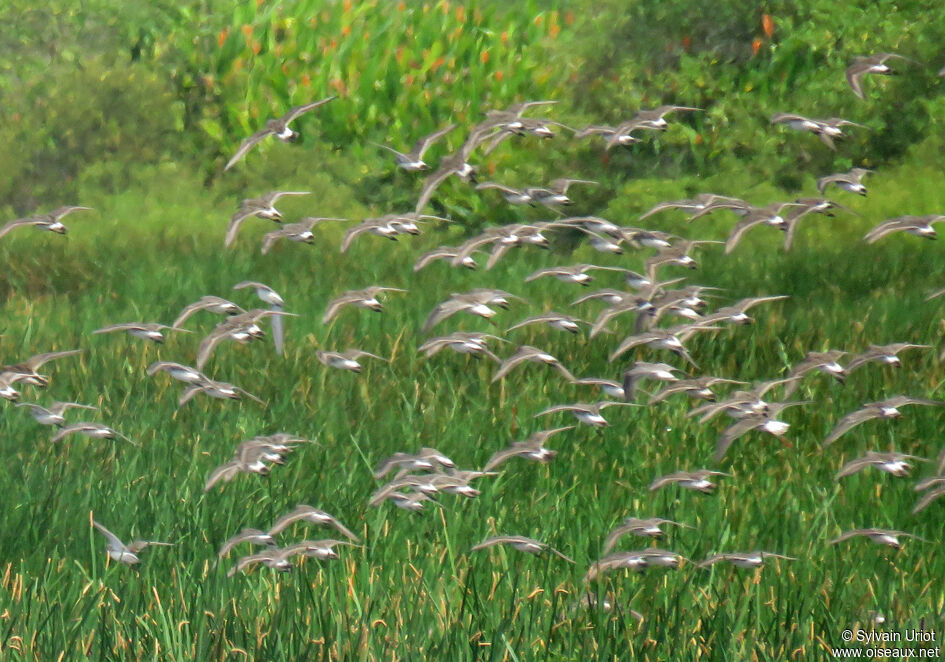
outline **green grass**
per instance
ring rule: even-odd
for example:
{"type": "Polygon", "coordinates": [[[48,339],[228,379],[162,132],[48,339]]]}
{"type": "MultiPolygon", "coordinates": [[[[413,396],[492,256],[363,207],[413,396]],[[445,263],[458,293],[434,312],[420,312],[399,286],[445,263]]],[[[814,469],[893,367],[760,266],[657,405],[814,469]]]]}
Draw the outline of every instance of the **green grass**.
{"type": "MultiPolygon", "coordinates": [[[[72,437],[58,445],[21,410],[5,405],[0,483],[3,487],[0,648],[10,659],[231,659],[393,658],[508,659],[817,659],[872,608],[884,612],[895,630],[939,623],[943,608],[940,503],[913,517],[911,481],[868,472],[835,483],[832,476],[843,462],[866,450],[895,448],[927,457],[939,452],[940,411],[913,407],[902,421],[865,423],[823,452],[819,443],[840,416],[868,401],[899,393],[939,397],[945,373],[932,352],[909,352],[900,371],[869,365],[842,386],[821,375],[807,379],[799,393],[816,404],[787,412],[792,448],[757,433],[738,440],[720,466],[730,473],[714,496],[646,488],[654,476],[709,465],[722,421],[703,426],[684,416],[690,404],[681,397],[656,408],[607,409],[612,426],[600,434],[581,427],[552,439],[560,457],[545,467],[514,459],[477,485],[483,494],[473,501],[448,496],[422,514],[368,506],[374,466],[395,451],[434,445],[464,467],[481,467],[495,450],[538,429],[571,422],[567,418],[532,420],[533,413],[554,404],[597,397],[530,363],[491,385],[492,364],[445,352],[426,361],[415,354],[426,313],[451,292],[482,286],[501,286],[530,300],[497,317],[498,329],[545,309],[565,310],[581,289],[547,279],[525,284],[524,277],[541,266],[582,261],[640,267],[646,253],[602,257],[588,250],[515,250],[491,272],[452,270],[440,262],[415,275],[409,267],[422,250],[461,239],[462,228],[435,230],[396,243],[365,235],[344,256],[337,252],[341,229],[320,227],[317,245],[280,244],[266,257],[256,251],[266,222],[249,220],[231,252],[219,249],[234,197],[221,185],[206,190],[181,172],[157,170],[120,196],[83,196],[97,212],[73,219],[67,238],[19,230],[0,245],[4,320],[0,349],[5,363],[55,348],[83,347],[83,356],[50,365],[48,393],[27,390],[23,400],[73,399],[102,407],[91,415],[137,440],[142,446],[72,437]],[[214,320],[200,315],[160,348],[122,335],[89,336],[106,322],[171,319],[186,304],[209,292],[253,303],[229,287],[247,277],[272,284],[300,317],[288,321],[286,358],[278,358],[267,342],[220,346],[205,371],[264,397],[268,406],[198,399],[177,410],[178,386],[163,376],[149,380],[143,369],[158,358],[189,363],[214,320]],[[570,610],[609,530],[627,515],[670,517],[698,528],[672,530],[660,544],[696,561],[713,552],[763,548],[799,557],[801,561],[771,563],[758,573],[725,568],[609,574],[589,588],[645,615],[639,624],[626,611],[570,610]],[[228,561],[214,568],[215,551],[223,540],[245,526],[266,527],[299,502],[327,509],[365,538],[365,549],[344,549],[337,563],[307,562],[287,576],[261,568],[227,579],[228,561]],[[204,495],[204,479],[245,437],[282,430],[313,438],[266,478],[245,475],[204,495]],[[345,310],[327,328],[319,322],[326,302],[340,292],[374,283],[408,288],[409,295],[389,294],[382,314],[345,310]],[[121,536],[173,541],[176,547],[148,549],[138,570],[106,564],[103,539],[89,526],[92,514],[121,536]],[[517,533],[545,540],[578,561],[576,566],[501,549],[470,555],[469,547],[494,533],[517,533]],[[858,541],[832,548],[825,543],[843,530],[861,525],[905,529],[932,542],[908,541],[899,552],[858,541]],[[315,349],[350,346],[393,357],[390,365],[369,361],[360,376],[330,370],[314,360],[315,349]]],[[[791,300],[757,309],[758,324],[696,337],[691,348],[703,372],[744,379],[777,377],[809,349],[863,349],[872,342],[912,341],[938,344],[940,305],[922,300],[942,279],[937,244],[905,235],[865,247],[856,238],[891,209],[906,168],[878,180],[869,200],[849,201],[865,218],[810,219],[793,254],[768,249],[774,234],[759,230],[726,259],[709,247],[689,281],[724,287],[724,300],[765,293],[791,294],[791,300]]],[[[605,362],[619,338],[605,334],[592,341],[536,327],[511,332],[510,341],[546,347],[578,375],[616,376],[622,367],[605,362]]],[[[690,236],[724,237],[725,220],[687,227],[668,214],[659,224],[690,236]]],[[[912,208],[943,208],[942,187],[928,185],[912,208]]],[[[458,316],[436,327],[436,333],[489,326],[458,316]]],[[[289,217],[313,213],[316,202],[299,197],[284,204],[289,217]]],[[[634,215],[667,187],[640,184],[634,215]]],[[[324,533],[299,526],[282,535],[283,542],[324,533]]],[[[286,183],[319,189],[318,174],[286,183]]],[[[617,275],[602,272],[595,285],[618,286],[617,275]]],[[[643,548],[645,540],[624,540],[621,549],[643,548]]],[[[641,350],[626,359],[659,356],[641,350]]],[[[591,304],[578,315],[597,315],[591,304]]]]}

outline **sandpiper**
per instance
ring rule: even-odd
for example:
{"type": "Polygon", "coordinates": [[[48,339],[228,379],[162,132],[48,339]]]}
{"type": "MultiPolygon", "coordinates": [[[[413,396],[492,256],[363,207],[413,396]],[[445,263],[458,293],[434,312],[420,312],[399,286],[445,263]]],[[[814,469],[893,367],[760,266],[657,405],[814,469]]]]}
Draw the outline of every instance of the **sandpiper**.
{"type": "Polygon", "coordinates": [[[219,342],[230,340],[244,344],[266,336],[259,326],[259,321],[266,317],[277,316],[298,316],[295,314],[281,311],[258,309],[254,309],[233,316],[220,323],[203,339],[198,347],[196,362],[196,368],[201,371],[219,342]]]}
{"type": "Polygon", "coordinates": [[[357,360],[361,358],[368,357],[387,362],[390,360],[366,351],[353,348],[340,352],[321,350],[316,350],[316,358],[323,364],[330,367],[339,369],[348,370],[359,374],[362,370],[362,366],[357,360]]]}
{"type": "Polygon", "coordinates": [[[276,542],[270,534],[255,528],[244,528],[237,534],[226,540],[218,551],[218,558],[222,558],[226,555],[236,546],[243,543],[247,543],[258,546],[265,546],[272,549],[277,547],[276,542]]]}
{"type": "Polygon", "coordinates": [[[416,453],[397,452],[383,461],[374,472],[374,477],[380,479],[394,469],[398,469],[397,477],[412,471],[452,470],[456,468],[455,463],[448,457],[436,449],[428,447],[423,447],[416,453]]]}
{"type": "Polygon", "coordinates": [[[846,173],[840,173],[831,175],[818,179],[817,184],[817,189],[822,194],[831,183],[843,190],[863,196],[867,196],[867,190],[865,186],[862,182],[863,177],[874,171],[864,168],[854,168],[846,173]]]}
{"type": "Polygon", "coordinates": [[[695,367],[695,362],[683,344],[696,333],[720,329],[699,322],[694,324],[685,324],[667,328],[656,328],[627,337],[609,354],[608,361],[612,362],[623,354],[637,346],[645,345],[653,349],[671,351],[695,367]]]}
{"type": "Polygon", "coordinates": [[[261,405],[266,405],[263,400],[242,388],[226,382],[207,379],[207,381],[188,385],[182,393],[178,401],[178,407],[182,407],[200,392],[216,399],[220,399],[241,400],[243,396],[248,398],[261,405]]]}
{"type": "Polygon", "coordinates": [[[785,408],[799,405],[810,404],[810,401],[798,401],[796,402],[787,402],[769,403],[767,412],[762,414],[752,414],[739,419],[733,424],[724,430],[719,439],[714,457],[716,462],[720,462],[728,449],[734,441],[751,430],[762,430],[776,437],[786,444],[784,436],[791,425],[775,418],[785,408]]]}
{"type": "Polygon", "coordinates": [[[829,375],[841,383],[845,383],[846,371],[837,361],[848,352],[839,350],[829,350],[825,352],[808,352],[803,360],[793,366],[787,376],[789,380],[785,390],[785,397],[790,397],[799,385],[800,378],[816,370],[829,375]]]}
{"type": "Polygon", "coordinates": [[[343,307],[351,305],[360,308],[367,308],[380,313],[384,308],[376,296],[383,292],[395,292],[406,293],[405,289],[382,286],[370,286],[360,290],[353,290],[346,292],[329,302],[322,318],[322,323],[327,324],[338,314],[343,307]]]}
{"type": "Polygon", "coordinates": [[[535,201],[529,193],[524,189],[519,189],[511,187],[494,182],[481,182],[475,186],[476,190],[496,190],[500,192],[505,200],[511,204],[516,205],[527,205],[534,206],[535,201]]]}
{"type": "Polygon", "coordinates": [[[436,170],[424,180],[415,210],[419,214],[429,201],[438,186],[450,176],[455,175],[463,181],[475,183],[475,177],[476,169],[466,161],[476,144],[467,140],[458,152],[441,159],[436,170]]]}
{"type": "Polygon", "coordinates": [[[445,348],[449,348],[459,353],[471,354],[476,357],[486,356],[499,364],[503,361],[490,350],[487,343],[489,339],[505,342],[502,338],[494,335],[482,333],[455,332],[448,335],[431,338],[418,347],[418,352],[422,352],[428,358],[445,348]]]}
{"type": "Polygon", "coordinates": [[[605,143],[605,149],[608,150],[615,146],[629,147],[636,143],[640,142],[640,139],[633,135],[633,131],[642,130],[646,128],[633,123],[623,123],[617,126],[601,125],[591,125],[574,132],[574,137],[579,139],[590,136],[598,135],[602,137],[605,143]]]}
{"type": "Polygon", "coordinates": [[[149,365],[147,369],[148,376],[153,376],[159,372],[165,372],[174,379],[189,384],[198,384],[210,381],[204,374],[195,368],[178,363],[158,361],[149,365]]]}
{"type": "Polygon", "coordinates": [[[124,331],[132,336],[148,340],[160,344],[164,342],[165,338],[161,331],[168,330],[190,333],[189,330],[157,323],[146,323],[134,322],[132,323],[119,323],[100,328],[92,332],[93,335],[109,333],[119,331],[124,331]]]}
{"type": "Polygon", "coordinates": [[[913,235],[932,240],[937,239],[937,234],[933,226],[936,223],[945,221],[945,215],[930,214],[923,216],[906,215],[886,220],[875,227],[864,236],[864,240],[868,243],[873,243],[883,237],[895,232],[906,232],[913,235]]]}
{"type": "Polygon", "coordinates": [[[663,401],[673,395],[684,393],[692,398],[714,402],[717,398],[711,387],[717,384],[746,384],[746,382],[711,376],[703,376],[698,378],[681,380],[670,383],[651,397],[647,404],[652,405],[663,401]]]}
{"type": "Polygon", "coordinates": [[[228,247],[234,242],[242,224],[247,219],[254,216],[280,223],[282,218],[281,213],[274,207],[275,201],[284,196],[290,196],[307,195],[311,192],[295,191],[273,191],[259,198],[245,199],[241,202],[240,207],[232,216],[226,230],[224,246],[228,247]]]}
{"type": "Polygon", "coordinates": [[[764,551],[755,551],[744,553],[725,553],[712,555],[696,565],[701,568],[707,568],[719,562],[727,562],[739,568],[756,568],[761,567],[764,563],[765,559],[772,558],[794,561],[799,559],[776,553],[764,551]]]}
{"type": "Polygon", "coordinates": [[[846,78],[855,95],[861,99],[865,99],[862,87],[862,77],[867,74],[874,74],[889,75],[897,73],[884,62],[892,58],[904,60],[909,60],[905,57],[894,53],[879,53],[874,55],[864,56],[856,56],[853,62],[845,71],[846,78]]]}
{"type": "Polygon", "coordinates": [[[294,242],[309,244],[314,243],[314,235],[312,231],[315,225],[328,221],[347,222],[351,219],[328,217],[305,217],[298,222],[284,225],[280,228],[265,234],[262,240],[261,249],[262,254],[268,254],[274,244],[281,239],[287,239],[294,242]]]}
{"type": "Polygon", "coordinates": [[[600,388],[606,396],[619,400],[624,400],[625,395],[623,387],[621,383],[617,381],[608,379],[591,377],[587,378],[575,379],[572,383],[576,385],[581,385],[596,386],[600,388]]]}
{"type": "Polygon", "coordinates": [[[678,381],[679,378],[673,373],[681,370],[665,363],[653,363],[637,361],[623,373],[623,388],[625,396],[625,400],[629,401],[634,395],[637,384],[642,380],[649,379],[654,379],[662,381],[673,382],[678,381]]]}
{"type": "Polygon", "coordinates": [[[154,541],[136,540],[126,546],[117,536],[102,525],[93,519],[92,524],[106,539],[108,543],[107,551],[110,558],[115,561],[128,565],[134,565],[140,563],[140,559],[138,553],[149,546],[172,546],[172,543],[154,541]]]}
{"type": "Polygon", "coordinates": [[[64,412],[70,408],[80,408],[90,410],[97,410],[99,407],[72,402],[54,402],[47,406],[31,403],[19,403],[14,406],[21,407],[29,407],[29,414],[40,424],[61,427],[65,425],[64,412]]]}
{"type": "Polygon", "coordinates": [[[200,311],[207,311],[219,315],[234,315],[246,312],[244,309],[232,302],[217,296],[208,295],[202,297],[197,301],[185,307],[174,321],[171,326],[177,328],[193,314],[200,311]]]}
{"type": "Polygon", "coordinates": [[[792,202],[779,202],[760,208],[753,208],[735,225],[726,242],[724,251],[726,255],[731,253],[749,229],[762,225],[767,225],[786,232],[789,226],[782,215],[784,209],[791,207],[801,207],[800,203],[792,202]]]}
{"type": "Polygon", "coordinates": [[[605,539],[601,554],[608,554],[622,537],[629,534],[642,537],[657,538],[661,537],[665,534],[659,526],[666,524],[692,529],[692,526],[657,517],[642,519],[634,517],[627,517],[623,523],[612,530],[605,539]]]}
{"type": "Polygon", "coordinates": [[[33,226],[41,230],[49,231],[60,234],[66,234],[68,231],[67,227],[61,222],[61,219],[72,212],[83,210],[91,210],[91,208],[78,206],[64,206],[58,208],[51,212],[34,216],[17,219],[6,223],[0,230],[0,239],[15,228],[25,226],[33,226]]]}
{"type": "MultiPolygon", "coordinates": [[[[415,263],[413,269],[416,272],[424,268],[436,260],[444,260],[450,262],[452,267],[452,260],[457,257],[459,253],[459,249],[454,247],[442,246],[425,253],[420,256],[415,263]]],[[[474,258],[470,255],[464,255],[460,260],[460,265],[474,271],[478,266],[474,258]]]]}
{"type": "Polygon", "coordinates": [[[55,443],[67,436],[74,433],[78,433],[90,438],[99,439],[111,439],[120,438],[125,440],[132,444],[137,446],[138,444],[128,437],[121,433],[103,424],[88,422],[81,422],[64,426],[52,437],[51,442],[55,443]]]}
{"type": "Polygon", "coordinates": [[[527,361],[534,362],[544,363],[553,367],[559,371],[564,377],[570,381],[574,381],[574,377],[560,361],[550,354],[545,351],[532,346],[522,345],[517,349],[515,353],[503,361],[499,368],[491,380],[493,383],[501,379],[505,376],[515,367],[527,361]]]}
{"type": "Polygon", "coordinates": [[[489,538],[473,546],[470,551],[478,551],[493,546],[503,544],[510,545],[517,550],[534,555],[538,555],[546,551],[554,554],[566,561],[571,563],[575,563],[572,559],[545,543],[527,537],[514,535],[503,535],[489,538]]]}
{"type": "Polygon", "coordinates": [[[326,512],[308,505],[300,504],[295,509],[279,518],[268,530],[268,535],[273,537],[296,522],[301,521],[335,528],[339,533],[356,542],[360,542],[359,538],[338,520],[326,512]]]}
{"type": "Polygon", "coordinates": [[[901,352],[910,349],[931,349],[930,345],[915,344],[909,343],[893,343],[886,345],[871,345],[866,351],[853,357],[845,367],[847,374],[860,367],[869,363],[879,363],[896,367],[901,366],[901,361],[897,355],[901,352]]]}
{"type": "Polygon", "coordinates": [[[564,314],[553,312],[549,312],[527,318],[513,325],[506,330],[507,333],[515,329],[534,324],[546,324],[553,328],[575,334],[579,332],[580,328],[579,324],[589,324],[583,320],[564,314]]]}
{"type": "Polygon", "coordinates": [[[867,421],[875,419],[881,419],[902,418],[900,407],[909,405],[940,406],[945,405],[945,402],[902,396],[896,396],[885,400],[866,404],[860,409],[850,413],[842,418],[828,435],[823,443],[823,447],[827,447],[855,426],[867,421]]]}
{"type": "Polygon", "coordinates": [[[73,350],[57,351],[44,353],[32,356],[24,362],[0,367],[0,383],[11,385],[18,382],[41,387],[46,387],[50,381],[47,377],[36,372],[41,366],[53,360],[77,355],[84,350],[78,349],[73,350]]]}
{"type": "Polygon", "coordinates": [[[691,199],[685,199],[669,201],[664,201],[656,204],[641,216],[639,220],[643,220],[655,214],[668,209],[679,209],[690,214],[695,214],[704,211],[706,207],[715,203],[723,202],[730,203],[736,208],[741,207],[750,207],[749,203],[741,199],[709,193],[702,193],[691,199]]]}
{"type": "Polygon", "coordinates": [[[432,144],[456,128],[457,124],[451,124],[417,140],[410,151],[405,153],[383,144],[375,143],[371,143],[376,146],[386,150],[394,154],[398,166],[402,169],[408,172],[426,171],[431,167],[427,163],[423,161],[423,156],[432,144]]]}
{"type": "Polygon", "coordinates": [[[906,532],[874,528],[866,528],[864,529],[855,529],[842,533],[838,538],[831,540],[828,544],[834,545],[852,538],[861,536],[869,538],[871,542],[890,546],[897,549],[901,547],[900,537],[906,537],[915,539],[925,542],[922,538],[906,532]]]}
{"type": "Polygon", "coordinates": [[[526,277],[525,282],[530,282],[546,276],[552,276],[564,282],[574,283],[586,286],[594,279],[587,272],[593,270],[597,270],[618,271],[623,272],[627,270],[617,267],[611,267],[588,264],[577,264],[575,265],[543,268],[536,271],[526,277]]]}
{"type": "Polygon", "coordinates": [[[292,142],[298,139],[299,134],[290,128],[289,124],[304,113],[309,111],[333,100],[337,96],[332,96],[325,99],[291,108],[286,114],[279,118],[268,119],[264,128],[260,130],[243,140],[234,156],[228,161],[223,171],[226,171],[245,156],[249,151],[261,141],[268,137],[273,136],[285,142],[292,142]]]}
{"type": "Polygon", "coordinates": [[[593,580],[601,574],[615,569],[626,568],[639,572],[644,571],[647,567],[656,566],[675,568],[679,568],[685,558],[674,552],[657,548],[649,548],[643,550],[623,552],[618,552],[601,558],[592,565],[584,577],[583,581],[588,582],[593,580]]]}
{"type": "Polygon", "coordinates": [[[465,312],[488,319],[496,315],[496,311],[489,307],[494,305],[506,309],[510,307],[510,300],[514,299],[524,302],[522,298],[501,290],[482,288],[478,288],[465,293],[452,293],[449,299],[437,305],[429,315],[421,331],[426,333],[440,322],[460,312],[465,312]]]}
{"type": "Polygon", "coordinates": [[[552,181],[547,188],[539,187],[529,187],[524,189],[524,193],[534,202],[553,209],[560,205],[570,205],[574,203],[566,194],[568,189],[574,184],[597,185],[598,182],[588,180],[567,178],[560,178],[552,181]]]}
{"type": "Polygon", "coordinates": [[[713,493],[717,485],[709,480],[713,476],[722,476],[729,477],[732,475],[727,473],[711,470],[701,469],[693,471],[680,471],[657,478],[649,485],[648,490],[654,491],[671,484],[677,484],[681,487],[688,489],[695,490],[707,494],[713,493]]]}
{"type": "Polygon", "coordinates": [[[864,128],[864,126],[841,118],[817,119],[811,119],[800,115],[788,113],[776,113],[771,119],[771,124],[785,124],[795,130],[812,132],[816,135],[832,150],[837,151],[833,139],[843,137],[842,127],[849,126],[864,128]]]}
{"type": "Polygon", "coordinates": [[[719,322],[726,322],[741,325],[752,324],[755,320],[747,315],[747,311],[751,308],[762,303],[783,300],[789,298],[787,295],[774,295],[772,296],[756,297],[746,298],[741,300],[730,306],[723,307],[705,315],[701,318],[700,323],[705,324],[711,324],[719,322]]]}
{"type": "Polygon", "coordinates": [[[667,130],[668,124],[664,118],[668,114],[679,111],[696,112],[703,111],[700,108],[675,105],[662,105],[655,109],[647,110],[641,109],[631,118],[630,122],[634,123],[643,128],[649,128],[659,130],[667,130]]]}
{"type": "Polygon", "coordinates": [[[596,427],[606,427],[610,425],[601,414],[601,410],[609,406],[641,406],[634,403],[610,401],[602,401],[593,404],[577,403],[553,406],[535,414],[535,417],[561,412],[570,412],[582,423],[596,427]]]}
{"type": "Polygon", "coordinates": [[[547,430],[540,431],[532,434],[524,441],[514,442],[507,448],[494,453],[485,464],[483,471],[489,471],[509,459],[519,457],[544,464],[549,462],[556,457],[558,452],[544,447],[544,443],[553,435],[566,430],[574,429],[575,426],[566,426],[547,430]]]}
{"type": "Polygon", "coordinates": [[[855,474],[869,467],[874,467],[879,470],[884,471],[896,477],[908,477],[911,467],[907,460],[929,461],[925,459],[912,455],[896,452],[879,452],[869,451],[863,456],[845,463],[835,476],[835,480],[855,474]]]}

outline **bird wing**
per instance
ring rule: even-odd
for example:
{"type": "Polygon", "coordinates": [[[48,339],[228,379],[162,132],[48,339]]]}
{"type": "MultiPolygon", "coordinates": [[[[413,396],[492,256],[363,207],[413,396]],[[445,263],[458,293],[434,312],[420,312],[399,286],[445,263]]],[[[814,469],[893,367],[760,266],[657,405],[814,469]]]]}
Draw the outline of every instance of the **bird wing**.
{"type": "Polygon", "coordinates": [[[835,480],[852,475],[872,465],[873,461],[869,458],[863,457],[865,458],[858,458],[843,465],[836,475],[835,480]]]}
{"type": "Polygon", "coordinates": [[[239,146],[236,152],[227,163],[224,168],[224,173],[239,161],[255,146],[266,137],[275,133],[269,128],[264,128],[244,139],[239,146]]]}
{"type": "Polygon", "coordinates": [[[92,524],[100,533],[106,537],[109,549],[119,553],[125,551],[130,551],[117,536],[105,527],[93,519],[92,524]]]}
{"type": "Polygon", "coordinates": [[[58,359],[76,355],[84,351],[80,349],[74,349],[76,350],[71,350],[51,352],[35,355],[29,358],[24,364],[27,368],[34,371],[46,363],[58,359]]]}
{"type": "Polygon", "coordinates": [[[510,448],[504,449],[493,454],[486,463],[482,471],[488,471],[498,466],[508,459],[518,456],[523,450],[512,447],[510,448]]]}
{"type": "Polygon", "coordinates": [[[469,304],[461,300],[449,299],[436,306],[431,312],[426,320],[422,329],[423,334],[427,332],[440,322],[469,307],[469,304]]]}
{"type": "Polygon", "coordinates": [[[859,410],[851,413],[843,417],[829,434],[823,443],[823,447],[830,445],[841,436],[854,427],[864,422],[881,416],[880,410],[871,408],[866,410],[859,410]]]}
{"type": "Polygon", "coordinates": [[[740,420],[723,431],[718,441],[715,456],[716,462],[720,461],[728,449],[735,440],[749,431],[754,429],[763,423],[764,418],[749,417],[740,420]]]}
{"type": "Polygon", "coordinates": [[[333,100],[338,97],[334,95],[318,101],[305,104],[291,108],[281,119],[284,123],[288,124],[289,123],[304,113],[316,108],[333,100]]]}
{"type": "Polygon", "coordinates": [[[456,171],[453,159],[448,157],[445,164],[441,164],[439,168],[425,179],[421,191],[415,210],[419,214],[430,199],[436,188],[447,178],[456,171]]]}
{"type": "Polygon", "coordinates": [[[11,221],[4,225],[0,230],[0,238],[1,238],[17,227],[28,225],[40,225],[45,224],[44,220],[36,218],[23,218],[11,221]]]}
{"type": "Polygon", "coordinates": [[[848,84],[856,96],[861,99],[866,99],[862,89],[862,76],[867,72],[869,65],[864,66],[864,63],[855,63],[846,69],[845,73],[848,84]]]}
{"type": "Polygon", "coordinates": [[[436,131],[418,140],[413,147],[412,153],[419,159],[422,159],[423,155],[431,145],[442,137],[456,128],[457,124],[453,123],[443,128],[436,131]]]}

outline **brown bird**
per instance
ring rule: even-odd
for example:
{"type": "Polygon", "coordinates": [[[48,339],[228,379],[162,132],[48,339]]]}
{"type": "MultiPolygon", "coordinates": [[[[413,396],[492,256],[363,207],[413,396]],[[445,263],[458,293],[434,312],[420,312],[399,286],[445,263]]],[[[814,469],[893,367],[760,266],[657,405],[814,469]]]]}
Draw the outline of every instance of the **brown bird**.
{"type": "Polygon", "coordinates": [[[566,430],[574,429],[576,426],[566,426],[548,430],[540,431],[532,434],[524,441],[514,442],[507,448],[493,454],[484,466],[483,471],[490,471],[505,461],[514,457],[518,457],[543,463],[549,463],[557,454],[558,452],[544,447],[544,443],[553,435],[566,430]]]}
{"type": "Polygon", "coordinates": [[[91,210],[91,208],[78,206],[65,206],[48,213],[14,220],[7,223],[0,229],[0,238],[1,238],[17,227],[30,226],[34,226],[36,229],[50,231],[59,234],[66,234],[68,231],[67,227],[61,222],[62,218],[71,213],[82,210],[91,210]]]}
{"type": "Polygon", "coordinates": [[[500,544],[506,544],[510,545],[516,549],[534,555],[538,555],[546,551],[553,553],[569,563],[575,563],[575,561],[547,544],[527,537],[514,535],[506,535],[489,538],[473,546],[470,551],[476,551],[500,544]]]}
{"type": "Polygon", "coordinates": [[[711,470],[701,469],[693,471],[681,471],[657,478],[649,486],[649,490],[654,491],[671,484],[678,484],[682,487],[688,489],[696,490],[706,494],[712,494],[717,485],[709,480],[712,476],[725,476],[730,478],[731,474],[711,470]]]}
{"type": "Polygon", "coordinates": [[[842,418],[828,435],[823,443],[823,447],[827,447],[855,426],[867,421],[879,418],[883,419],[898,418],[902,416],[898,408],[909,405],[938,406],[945,405],[944,401],[936,401],[905,396],[897,396],[885,400],[866,404],[860,409],[850,413],[842,418]]]}
{"type": "Polygon", "coordinates": [[[846,78],[855,95],[861,99],[865,99],[862,87],[862,77],[867,74],[891,75],[897,73],[884,62],[892,58],[909,61],[909,58],[893,53],[879,53],[874,55],[864,56],[856,56],[853,62],[845,71],[846,78]]]}
{"type": "Polygon", "coordinates": [[[268,119],[264,128],[260,130],[243,140],[234,156],[228,161],[223,171],[226,171],[245,156],[253,147],[266,138],[270,136],[276,137],[284,142],[292,142],[297,140],[299,134],[290,128],[289,124],[301,115],[309,111],[333,100],[337,96],[332,96],[325,99],[291,108],[286,114],[279,118],[268,119]]]}

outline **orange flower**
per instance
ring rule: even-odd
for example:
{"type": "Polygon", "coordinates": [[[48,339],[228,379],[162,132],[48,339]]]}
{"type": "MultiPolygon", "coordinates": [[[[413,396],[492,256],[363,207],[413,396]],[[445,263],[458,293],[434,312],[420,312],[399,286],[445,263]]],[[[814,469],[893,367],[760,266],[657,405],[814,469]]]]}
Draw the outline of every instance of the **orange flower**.
{"type": "Polygon", "coordinates": [[[456,11],[456,20],[459,22],[464,22],[465,16],[464,8],[462,5],[458,5],[456,11]]]}
{"type": "Polygon", "coordinates": [[[345,0],[343,4],[343,9],[344,13],[348,13],[351,9],[352,8],[352,4],[351,0],[345,0]]]}
{"type": "Polygon", "coordinates": [[[700,145],[704,142],[703,138],[701,134],[697,134],[694,141],[696,145],[700,145]]]}
{"type": "Polygon", "coordinates": [[[753,56],[757,55],[761,48],[763,44],[763,39],[756,37],[752,43],[752,54],[753,56]]]}
{"type": "Polygon", "coordinates": [[[445,57],[441,56],[431,65],[431,71],[434,72],[436,71],[441,67],[445,60],[445,57]]]}
{"type": "Polygon", "coordinates": [[[250,24],[245,24],[241,27],[241,31],[247,39],[252,35],[253,31],[253,26],[250,24]]]}
{"type": "Polygon", "coordinates": [[[218,38],[218,47],[222,47],[226,40],[228,36],[228,28],[223,28],[220,32],[218,38]]]}
{"type": "Polygon", "coordinates": [[[568,11],[565,15],[565,23],[568,25],[573,25],[575,21],[575,16],[573,12],[572,11],[568,11]]]}
{"type": "Polygon", "coordinates": [[[481,52],[480,57],[481,62],[484,64],[488,63],[489,59],[489,54],[488,50],[485,50],[481,52]]]}
{"type": "Polygon", "coordinates": [[[400,2],[399,2],[397,6],[397,11],[402,12],[406,10],[406,6],[404,2],[402,1],[400,2]]]}
{"type": "Polygon", "coordinates": [[[251,48],[254,54],[258,54],[259,53],[261,49],[261,45],[259,41],[257,40],[253,40],[251,46],[251,48]]]}
{"type": "Polygon", "coordinates": [[[762,25],[764,33],[770,39],[774,34],[775,26],[774,22],[772,18],[769,14],[764,14],[762,18],[762,25]]]}
{"type": "Polygon", "coordinates": [[[502,71],[496,71],[494,75],[497,81],[502,81],[504,77],[504,75],[502,71]]]}
{"type": "Polygon", "coordinates": [[[346,25],[342,27],[341,31],[343,36],[349,36],[351,32],[351,27],[347,25],[346,25]]]}
{"type": "Polygon", "coordinates": [[[307,74],[303,74],[301,78],[301,83],[303,87],[307,87],[310,85],[311,81],[310,76],[307,74]]]}
{"type": "Polygon", "coordinates": [[[557,24],[552,24],[549,29],[549,33],[552,38],[556,37],[559,34],[560,28],[557,24]]]}
{"type": "Polygon", "coordinates": [[[682,43],[684,50],[688,52],[691,46],[691,37],[687,36],[683,38],[682,43]]]}

